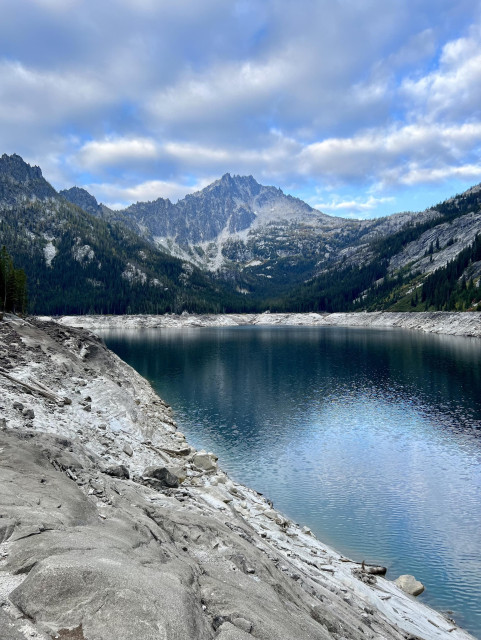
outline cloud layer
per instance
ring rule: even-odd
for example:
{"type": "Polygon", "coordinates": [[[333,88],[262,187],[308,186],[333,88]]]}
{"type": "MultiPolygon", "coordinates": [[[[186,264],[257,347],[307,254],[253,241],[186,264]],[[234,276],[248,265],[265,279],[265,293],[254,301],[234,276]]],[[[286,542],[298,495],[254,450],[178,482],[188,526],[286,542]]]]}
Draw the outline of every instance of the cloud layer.
{"type": "Polygon", "coordinates": [[[0,122],[1,152],[16,152],[40,166],[56,188],[85,184],[100,200],[119,206],[136,200],[169,197],[176,199],[226,172],[254,175],[260,182],[276,185],[333,214],[365,217],[410,208],[421,208],[481,181],[481,17],[477,0],[420,0],[414,4],[403,1],[309,0],[224,1],[220,0],[100,0],[94,4],[75,0],[3,0],[0,27],[0,122]]]}

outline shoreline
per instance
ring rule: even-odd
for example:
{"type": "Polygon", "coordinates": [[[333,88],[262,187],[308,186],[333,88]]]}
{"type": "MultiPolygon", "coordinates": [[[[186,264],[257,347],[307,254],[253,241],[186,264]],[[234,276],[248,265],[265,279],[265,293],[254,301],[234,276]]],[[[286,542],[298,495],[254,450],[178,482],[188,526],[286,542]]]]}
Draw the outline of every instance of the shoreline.
{"type": "MultiPolygon", "coordinates": [[[[446,617],[404,593],[393,582],[363,571],[360,566],[316,539],[308,529],[292,522],[254,491],[233,481],[218,467],[213,453],[194,450],[178,430],[171,410],[138,373],[112,353],[91,333],[39,318],[26,321],[9,315],[0,325],[0,475],[8,494],[0,499],[0,631],[10,630],[6,638],[48,640],[62,632],[61,637],[138,640],[138,629],[143,628],[143,640],[156,640],[162,632],[170,640],[239,640],[253,638],[293,640],[338,638],[386,640],[472,638],[446,617]],[[170,470],[177,483],[165,475],[156,477],[153,468],[170,470]],[[111,596],[124,593],[127,578],[129,596],[111,596]],[[49,487],[48,497],[41,492],[44,485],[49,487]],[[158,597],[151,594],[154,582],[158,597]],[[89,578],[84,588],[87,566],[89,578]]],[[[199,316],[165,316],[171,326],[233,326],[225,324],[199,324],[199,316]]],[[[264,314],[248,324],[285,324],[285,314],[264,314]]],[[[288,318],[297,325],[300,313],[288,318]]]]}
{"type": "Polygon", "coordinates": [[[92,331],[110,329],[171,328],[195,327],[250,326],[338,326],[409,329],[431,333],[458,336],[481,338],[481,312],[439,312],[371,312],[322,314],[318,313],[271,313],[267,312],[260,314],[212,314],[200,315],[183,313],[183,314],[115,316],[97,315],[75,316],[62,316],[54,319],[61,325],[88,329],[92,331]]]}

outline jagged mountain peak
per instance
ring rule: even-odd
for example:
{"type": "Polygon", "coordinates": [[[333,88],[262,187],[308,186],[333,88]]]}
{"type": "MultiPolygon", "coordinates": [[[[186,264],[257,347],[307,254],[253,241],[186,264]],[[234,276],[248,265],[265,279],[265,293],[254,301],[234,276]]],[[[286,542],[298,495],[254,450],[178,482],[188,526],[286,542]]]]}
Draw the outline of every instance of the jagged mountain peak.
{"type": "Polygon", "coordinates": [[[44,179],[40,167],[36,166],[32,166],[24,161],[19,155],[15,154],[10,155],[4,154],[0,158],[0,206],[5,207],[13,206],[20,201],[39,199],[55,198],[58,194],[53,187],[44,179]]]}
{"type": "Polygon", "coordinates": [[[0,174],[3,176],[9,176],[18,182],[26,182],[28,181],[42,179],[43,177],[40,167],[36,166],[32,166],[24,161],[22,157],[15,153],[11,155],[3,154],[0,158],[0,174]]]}
{"type": "Polygon", "coordinates": [[[95,197],[83,188],[75,186],[68,189],[59,191],[59,194],[67,200],[83,209],[85,211],[94,215],[99,215],[99,211],[101,207],[95,197]]]}

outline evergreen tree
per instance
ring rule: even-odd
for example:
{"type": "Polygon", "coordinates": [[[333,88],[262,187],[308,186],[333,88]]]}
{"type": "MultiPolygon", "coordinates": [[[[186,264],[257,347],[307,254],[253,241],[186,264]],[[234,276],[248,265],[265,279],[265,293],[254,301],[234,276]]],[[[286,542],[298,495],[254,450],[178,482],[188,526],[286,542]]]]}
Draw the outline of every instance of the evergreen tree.
{"type": "Polygon", "coordinates": [[[27,301],[27,280],[25,272],[21,269],[15,269],[12,259],[5,246],[2,246],[0,253],[0,313],[6,312],[25,313],[27,301]]]}

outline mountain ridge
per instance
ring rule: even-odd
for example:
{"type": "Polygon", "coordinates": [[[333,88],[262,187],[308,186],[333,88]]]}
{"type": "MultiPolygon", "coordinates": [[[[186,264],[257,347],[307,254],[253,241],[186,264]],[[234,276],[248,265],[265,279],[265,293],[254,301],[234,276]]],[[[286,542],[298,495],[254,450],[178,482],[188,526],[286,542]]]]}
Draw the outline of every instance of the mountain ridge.
{"type": "MultiPolygon", "coordinates": [[[[452,273],[459,273],[458,284],[451,282],[449,296],[442,299],[446,309],[470,307],[469,295],[460,291],[462,280],[472,283],[474,309],[478,303],[481,269],[473,243],[481,230],[481,184],[420,213],[406,212],[378,219],[353,221],[326,215],[275,187],[261,185],[251,176],[232,176],[228,173],[198,192],[188,195],[176,204],[163,198],[114,211],[101,204],[83,188],[75,187],[57,193],[43,177],[39,167],[29,167],[20,156],[0,157],[0,205],[4,218],[10,211],[10,239],[15,225],[24,226],[20,266],[28,264],[29,244],[28,234],[33,234],[46,267],[56,267],[69,252],[81,266],[90,288],[99,287],[94,266],[103,262],[89,257],[114,250],[115,258],[103,260],[109,264],[119,264],[112,273],[112,281],[127,281],[138,289],[135,305],[114,306],[117,312],[132,313],[140,309],[174,310],[259,311],[270,309],[280,311],[347,311],[361,309],[423,310],[418,291],[434,273],[463,257],[452,273]],[[159,281],[166,296],[154,295],[158,305],[153,307],[149,297],[159,281]],[[190,277],[196,280],[196,308],[192,304],[190,277]],[[32,208],[38,208],[36,224],[32,227],[32,208]],[[179,292],[175,305],[171,295],[173,289],[179,292]],[[176,285],[164,271],[175,273],[176,285]],[[83,232],[68,233],[69,225],[83,232]],[[60,248],[59,236],[68,238],[60,248]]],[[[99,291],[91,290],[95,305],[99,304],[99,291]]],[[[77,266],[70,261],[65,268],[77,272],[77,266]]]]}
{"type": "Polygon", "coordinates": [[[161,313],[176,311],[180,312],[187,307],[205,311],[222,310],[217,300],[227,301],[234,295],[223,290],[223,283],[217,283],[190,264],[160,251],[126,226],[114,220],[105,220],[105,212],[102,207],[99,215],[93,215],[65,199],[46,181],[38,167],[31,167],[18,156],[5,156],[0,157],[0,242],[7,246],[17,268],[22,268],[27,273],[29,294],[29,310],[34,313],[61,313],[68,309],[73,313],[85,313],[103,308],[106,313],[127,313],[137,311],[161,313]]]}

